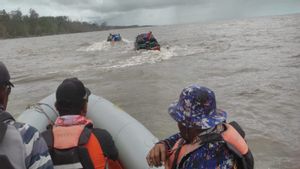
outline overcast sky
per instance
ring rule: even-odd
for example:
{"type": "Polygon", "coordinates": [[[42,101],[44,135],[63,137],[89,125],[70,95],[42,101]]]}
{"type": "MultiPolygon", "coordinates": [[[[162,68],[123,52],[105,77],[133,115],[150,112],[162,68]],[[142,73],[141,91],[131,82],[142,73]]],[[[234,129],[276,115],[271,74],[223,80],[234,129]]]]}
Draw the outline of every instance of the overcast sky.
{"type": "Polygon", "coordinates": [[[105,21],[110,25],[131,25],[135,24],[142,25],[154,25],[177,24],[193,22],[201,22],[225,19],[230,19],[272,15],[279,15],[295,13],[300,13],[300,0],[0,0],[0,9],[4,9],[8,12],[12,10],[20,9],[23,14],[28,14],[29,9],[32,8],[36,10],[41,16],[67,16],[73,20],[97,22],[100,23],[105,21]]]}

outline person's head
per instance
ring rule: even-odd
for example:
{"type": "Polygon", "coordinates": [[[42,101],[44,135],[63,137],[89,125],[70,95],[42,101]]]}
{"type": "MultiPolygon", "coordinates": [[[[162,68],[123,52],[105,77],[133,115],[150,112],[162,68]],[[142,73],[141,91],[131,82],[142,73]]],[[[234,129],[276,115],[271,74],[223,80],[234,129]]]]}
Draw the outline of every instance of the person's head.
{"type": "Polygon", "coordinates": [[[6,67],[3,62],[0,61],[0,105],[3,106],[4,109],[6,109],[8,100],[8,97],[11,91],[11,87],[15,87],[14,86],[10,81],[10,75],[6,67]]]}
{"type": "Polygon", "coordinates": [[[63,81],[58,87],[56,91],[56,101],[55,106],[61,116],[68,115],[84,115],[85,117],[87,110],[87,106],[88,98],[91,93],[89,89],[85,87],[81,81],[76,78],[68,78],[63,81]]]}
{"type": "Polygon", "coordinates": [[[178,101],[171,104],[168,111],[171,116],[174,120],[178,122],[179,129],[182,136],[186,141],[190,141],[200,132],[207,129],[212,128],[221,123],[225,121],[227,116],[226,112],[217,111],[215,96],[213,91],[205,87],[197,85],[191,85],[183,89],[181,93],[178,101]]]}

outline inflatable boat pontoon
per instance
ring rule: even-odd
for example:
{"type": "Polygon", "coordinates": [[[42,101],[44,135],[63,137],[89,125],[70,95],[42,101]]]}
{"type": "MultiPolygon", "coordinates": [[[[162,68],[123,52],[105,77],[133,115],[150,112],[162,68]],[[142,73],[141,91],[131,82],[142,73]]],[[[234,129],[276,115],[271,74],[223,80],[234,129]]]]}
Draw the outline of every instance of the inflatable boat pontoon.
{"type": "MultiPolygon", "coordinates": [[[[150,149],[158,139],[147,129],[139,122],[121,109],[107,100],[101,97],[93,95],[90,95],[88,105],[88,110],[87,117],[91,119],[94,123],[95,127],[106,129],[112,136],[119,151],[120,160],[126,169],[145,169],[149,168],[145,158],[147,154],[150,149]]],[[[54,122],[58,115],[54,106],[55,100],[55,95],[53,94],[41,100],[39,104],[35,104],[39,106],[33,106],[22,113],[17,119],[17,121],[27,123],[35,127],[41,132],[45,131],[47,126],[52,122],[54,122]]]]}

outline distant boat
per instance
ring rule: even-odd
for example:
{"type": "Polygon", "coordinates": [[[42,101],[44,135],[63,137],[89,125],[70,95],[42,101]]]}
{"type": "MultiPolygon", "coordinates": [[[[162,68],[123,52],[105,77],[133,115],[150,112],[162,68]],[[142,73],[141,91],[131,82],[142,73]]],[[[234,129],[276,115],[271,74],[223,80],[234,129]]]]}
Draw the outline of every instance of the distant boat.
{"type": "Polygon", "coordinates": [[[152,32],[147,33],[140,34],[136,37],[135,44],[135,49],[138,50],[142,49],[149,50],[160,50],[160,46],[158,42],[154,36],[153,36],[152,32]]]}
{"type": "Polygon", "coordinates": [[[122,39],[122,38],[120,34],[109,34],[108,38],[107,39],[108,42],[112,42],[121,41],[122,39]]]}

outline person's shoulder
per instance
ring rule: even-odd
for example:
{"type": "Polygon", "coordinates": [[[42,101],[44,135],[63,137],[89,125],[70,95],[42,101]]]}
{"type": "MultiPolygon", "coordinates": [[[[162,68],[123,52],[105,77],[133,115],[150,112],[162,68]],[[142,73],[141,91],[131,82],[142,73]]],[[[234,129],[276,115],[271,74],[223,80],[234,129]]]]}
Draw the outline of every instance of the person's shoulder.
{"type": "Polygon", "coordinates": [[[104,145],[108,144],[112,144],[114,142],[112,137],[110,133],[107,130],[98,128],[94,128],[93,127],[92,132],[100,142],[100,143],[104,145]]]}
{"type": "Polygon", "coordinates": [[[32,139],[36,139],[39,138],[40,133],[39,132],[36,128],[26,123],[16,122],[15,121],[13,125],[17,128],[17,129],[20,133],[22,138],[23,138],[24,143],[29,143],[32,139]]]}
{"type": "Polygon", "coordinates": [[[44,140],[45,139],[41,139],[41,136],[38,130],[34,127],[26,123],[17,122],[15,121],[11,121],[10,124],[14,126],[19,132],[25,148],[26,150],[26,161],[26,166],[29,168],[50,169],[54,168],[53,167],[52,161],[48,151],[48,148],[44,140]]]}
{"type": "Polygon", "coordinates": [[[107,157],[113,160],[117,160],[118,158],[118,151],[114,143],[114,141],[112,137],[108,131],[104,129],[94,128],[92,131],[93,133],[96,137],[100,143],[100,144],[105,155],[107,157]]]}
{"type": "Polygon", "coordinates": [[[97,128],[93,128],[92,131],[92,133],[96,135],[96,136],[105,137],[111,137],[110,133],[106,130],[105,129],[97,128]]]}
{"type": "Polygon", "coordinates": [[[18,130],[22,132],[27,132],[25,131],[29,132],[28,131],[34,132],[38,132],[38,130],[34,127],[29,124],[15,121],[14,124],[14,125],[18,130]]]}

